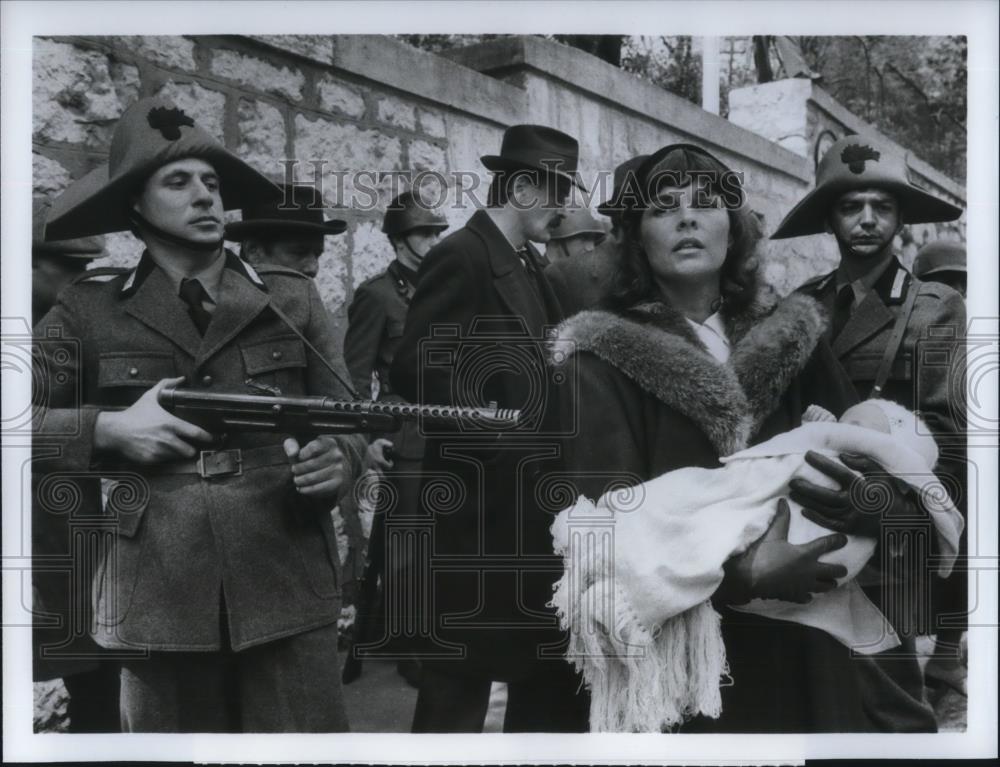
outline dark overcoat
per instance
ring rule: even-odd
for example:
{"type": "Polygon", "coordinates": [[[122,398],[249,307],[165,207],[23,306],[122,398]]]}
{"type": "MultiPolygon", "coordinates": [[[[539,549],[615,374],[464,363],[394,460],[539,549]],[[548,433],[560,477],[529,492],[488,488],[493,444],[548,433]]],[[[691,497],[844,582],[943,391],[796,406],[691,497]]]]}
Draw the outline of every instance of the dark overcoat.
{"type": "MultiPolygon", "coordinates": [[[[433,652],[459,658],[450,667],[455,673],[470,672],[508,681],[525,680],[537,671],[544,646],[562,640],[556,617],[546,605],[561,566],[553,554],[548,528],[558,508],[544,502],[542,484],[558,468],[560,439],[554,435],[558,417],[544,345],[546,327],[553,327],[562,319],[559,305],[538,265],[538,255],[531,250],[529,271],[485,211],[479,211],[461,228],[437,244],[425,258],[391,374],[392,388],[410,401],[481,406],[493,401],[503,408],[523,409],[522,427],[502,435],[461,432],[428,434],[421,507],[432,530],[433,542],[428,570],[431,600],[427,607],[433,652]]],[[[562,663],[556,651],[548,662],[562,663]]]]}
{"type": "MultiPolygon", "coordinates": [[[[855,401],[853,392],[821,337],[827,319],[815,301],[796,295],[776,305],[773,297],[762,296],[747,311],[723,314],[733,351],[725,366],[711,357],[684,318],[664,303],[647,303],[621,314],[588,310],[568,319],[560,329],[558,348],[576,358],[580,375],[573,405],[564,397],[564,411],[579,422],[577,438],[567,445],[567,462],[578,492],[595,499],[612,486],[633,485],[683,467],[719,467],[719,457],[800,425],[803,409],[814,403],[838,414],[855,401]]],[[[717,720],[700,717],[682,726],[682,732],[805,732],[866,730],[859,684],[848,649],[818,629],[737,612],[717,604],[733,684],[722,688],[722,716],[717,720]]]]}
{"type": "MultiPolygon", "coordinates": [[[[260,274],[227,252],[218,305],[202,338],[168,278],[146,253],[132,272],[107,282],[83,280],[62,293],[59,302],[34,329],[42,360],[35,418],[36,456],[55,448],[58,457],[36,461],[41,473],[88,474],[120,480],[109,492],[105,516],[109,525],[94,584],[95,638],[103,647],[201,651],[220,650],[224,623],[234,649],[239,650],[332,623],[340,614],[335,546],[328,512],[294,493],[289,465],[279,446],[287,434],[231,434],[214,450],[242,450],[243,472],[205,478],[175,465],[132,466],[94,449],[94,425],[102,408],[129,406],[162,378],[185,376],[189,385],[209,391],[248,393],[247,379],[290,395],[321,394],[345,399],[345,389],[270,307],[275,304],[327,359],[339,360],[328,315],[312,282],[298,272],[278,267],[261,267],[260,274]]],[[[337,438],[351,473],[359,467],[365,441],[355,434],[337,438]]]]}

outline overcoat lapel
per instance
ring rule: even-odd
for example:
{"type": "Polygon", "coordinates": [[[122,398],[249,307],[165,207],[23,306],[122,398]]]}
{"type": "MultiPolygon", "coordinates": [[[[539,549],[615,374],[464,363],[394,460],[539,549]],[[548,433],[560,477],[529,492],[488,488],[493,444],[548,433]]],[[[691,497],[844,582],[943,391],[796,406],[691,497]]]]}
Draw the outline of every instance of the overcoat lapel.
{"type": "Polygon", "coordinates": [[[219,351],[269,305],[270,297],[235,269],[227,268],[222,271],[220,301],[207,328],[196,357],[196,365],[200,365],[219,351]]]}
{"type": "Polygon", "coordinates": [[[187,307],[177,294],[168,276],[159,268],[152,268],[132,293],[125,298],[125,312],[134,317],[178,346],[192,357],[196,357],[203,340],[188,313],[187,307]]]}
{"type": "Polygon", "coordinates": [[[894,315],[885,305],[876,290],[869,290],[864,299],[846,323],[837,338],[833,339],[832,348],[834,352],[839,358],[843,358],[846,354],[871,337],[893,321],[894,315]]]}
{"type": "Polygon", "coordinates": [[[529,334],[534,337],[541,337],[546,323],[545,309],[541,304],[531,284],[530,278],[510,244],[485,212],[479,210],[470,220],[467,226],[480,236],[486,248],[494,278],[494,286],[501,301],[510,313],[521,317],[525,321],[529,334]]]}

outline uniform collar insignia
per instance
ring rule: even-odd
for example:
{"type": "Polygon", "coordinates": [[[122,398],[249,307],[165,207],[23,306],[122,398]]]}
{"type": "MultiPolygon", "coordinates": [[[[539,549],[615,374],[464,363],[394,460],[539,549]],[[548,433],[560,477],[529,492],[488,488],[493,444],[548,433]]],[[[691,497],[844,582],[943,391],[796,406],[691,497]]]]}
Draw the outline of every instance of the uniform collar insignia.
{"type": "Polygon", "coordinates": [[[147,251],[144,251],[138,263],[133,269],[125,281],[121,288],[120,295],[124,297],[129,295],[139,288],[155,267],[155,263],[147,251]]]}

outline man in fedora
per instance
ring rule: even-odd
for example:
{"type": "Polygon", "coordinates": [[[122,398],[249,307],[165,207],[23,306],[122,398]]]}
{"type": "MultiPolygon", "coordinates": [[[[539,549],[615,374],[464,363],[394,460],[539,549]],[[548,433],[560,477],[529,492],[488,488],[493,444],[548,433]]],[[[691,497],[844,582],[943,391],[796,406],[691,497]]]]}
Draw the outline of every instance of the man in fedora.
{"type": "Polygon", "coordinates": [[[505,131],[499,155],[484,156],[481,161],[493,174],[486,208],[473,214],[468,223],[435,246],[424,260],[389,378],[394,391],[408,400],[482,406],[491,403],[523,411],[519,429],[500,435],[452,433],[427,435],[421,508],[432,530],[423,575],[430,587],[429,600],[416,609],[426,611],[422,677],[413,726],[413,732],[480,732],[484,724],[492,681],[507,682],[508,696],[504,731],[586,731],[588,702],[578,693],[579,679],[561,655],[562,635],[555,615],[548,607],[559,564],[553,554],[542,488],[547,471],[558,470],[559,438],[551,424],[558,419],[553,384],[546,368],[545,329],[559,322],[563,314],[540,265],[540,255],[531,244],[548,242],[577,176],[578,145],[575,139],[549,127],[517,124],[505,131]]]}
{"type": "Polygon", "coordinates": [[[329,319],[312,282],[299,272],[275,266],[255,270],[223,247],[223,212],[277,196],[279,189],[201,129],[190,116],[162,98],[138,100],[123,113],[112,138],[108,162],[74,183],[54,203],[45,234],[51,240],[129,230],[146,246],[135,269],[110,281],[82,280],[69,287],[35,329],[44,370],[34,444],[59,455],[39,461],[42,471],[95,473],[111,482],[105,513],[114,526],[101,556],[95,583],[94,639],[103,647],[122,652],[121,715],[125,732],[293,732],[346,730],[336,650],[339,603],[335,548],[328,510],[344,482],[359,466],[365,440],[358,435],[303,440],[272,433],[213,434],[167,413],[156,397],[166,384],[217,392],[346,395],[329,319]]]}
{"type": "Polygon", "coordinates": [[[324,252],[326,237],[343,234],[347,228],[347,221],[325,218],[319,188],[307,185],[285,185],[279,197],[259,202],[243,210],[242,220],[227,224],[225,230],[226,239],[241,242],[240,255],[253,266],[272,264],[300,272],[310,278],[315,278],[319,270],[319,260],[324,252]]]}
{"type": "MultiPolygon", "coordinates": [[[[389,376],[389,370],[402,338],[407,312],[416,287],[419,266],[449,224],[415,189],[397,195],[389,204],[383,218],[382,231],[387,237],[395,258],[384,271],[358,285],[348,311],[349,322],[344,342],[345,360],[357,390],[374,401],[398,402],[403,400],[393,391],[389,376]]],[[[387,514],[401,520],[415,516],[421,479],[420,472],[425,443],[416,423],[408,423],[396,434],[373,435],[373,445],[381,455],[387,479],[393,486],[395,503],[379,510],[372,529],[369,552],[370,567],[366,577],[387,579],[405,577],[409,563],[395,551],[387,551],[385,545],[387,514]],[[392,459],[386,458],[385,449],[391,449],[392,459]]],[[[397,670],[414,687],[419,679],[419,662],[410,657],[398,661],[397,670]]],[[[364,610],[377,610],[379,604],[367,604],[364,610]]]]}
{"type": "MultiPolygon", "coordinates": [[[[827,233],[834,235],[842,258],[836,270],[806,283],[800,290],[819,299],[831,314],[830,343],[861,399],[882,396],[920,413],[939,443],[942,456],[935,472],[964,511],[965,459],[963,402],[964,361],[962,353],[965,314],[963,298],[948,287],[918,280],[898,261],[893,242],[905,224],[954,221],[963,211],[910,183],[905,160],[883,141],[852,135],[833,144],[818,166],[816,186],[784,219],[772,237],[779,239],[827,233]]],[[[915,658],[914,640],[929,597],[931,568],[917,552],[906,550],[901,541],[933,537],[922,501],[896,481],[880,482],[886,493],[877,510],[862,511],[850,491],[855,472],[885,480],[888,474],[867,457],[842,456],[843,464],[818,456],[813,464],[840,483],[841,491],[831,491],[800,479],[793,482],[792,497],[806,507],[806,515],[831,530],[877,536],[881,545],[859,582],[892,622],[903,644],[899,650],[859,659],[865,678],[867,711],[875,728],[884,731],[936,731],[934,713],[924,702],[922,677],[915,658]]]]}

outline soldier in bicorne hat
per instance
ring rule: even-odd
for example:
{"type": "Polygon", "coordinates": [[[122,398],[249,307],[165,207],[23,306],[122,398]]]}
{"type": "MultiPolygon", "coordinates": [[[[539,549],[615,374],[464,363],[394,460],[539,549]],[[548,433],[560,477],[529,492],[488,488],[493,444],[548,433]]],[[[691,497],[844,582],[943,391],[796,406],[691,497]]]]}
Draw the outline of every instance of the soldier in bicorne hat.
{"type": "Polygon", "coordinates": [[[516,433],[498,435],[487,443],[472,434],[427,435],[420,511],[434,523],[431,569],[438,558],[459,558],[468,568],[428,571],[429,599],[424,606],[425,656],[413,727],[414,732],[481,732],[494,680],[508,683],[504,731],[586,731],[588,714],[585,694],[578,695],[579,678],[558,652],[545,652],[565,639],[548,604],[559,563],[552,553],[549,515],[539,494],[548,469],[558,470],[560,438],[551,437],[558,414],[554,383],[546,373],[545,328],[559,322],[564,314],[542,270],[541,254],[531,244],[549,242],[573,185],[579,185],[577,140],[551,127],[517,124],[505,130],[499,154],[480,158],[493,175],[485,209],[476,211],[464,226],[440,241],[425,257],[390,374],[392,390],[408,400],[460,405],[497,405],[522,410],[522,424],[516,433]],[[439,489],[455,484],[455,495],[446,499],[439,489]]]}
{"type": "Polygon", "coordinates": [[[46,370],[36,423],[35,446],[59,446],[59,456],[39,461],[41,471],[93,472],[112,481],[105,512],[115,524],[110,548],[102,553],[95,584],[94,638],[102,647],[135,653],[121,662],[121,717],[124,731],[293,732],[346,730],[336,649],[339,602],[336,550],[328,511],[345,481],[359,468],[365,445],[361,435],[320,436],[304,444],[280,433],[211,434],[166,412],[156,399],[164,385],[183,385],[207,391],[350,397],[328,315],[312,282],[297,271],[271,265],[257,271],[223,247],[223,211],[278,197],[279,189],[204,131],[187,113],[161,98],[137,101],[123,113],[112,138],[108,162],[74,183],[54,203],[45,234],[51,240],[131,231],[145,246],[136,268],[109,281],[82,279],[62,292],[58,303],[35,327],[46,370]],[[309,347],[335,362],[328,368],[309,347]]]}
{"type": "MultiPolygon", "coordinates": [[[[905,224],[952,221],[960,217],[962,210],[910,183],[905,158],[881,140],[855,135],[834,142],[818,166],[815,188],[790,211],[771,238],[777,239],[832,233],[842,258],[835,271],[808,282],[799,289],[823,302],[831,317],[829,341],[861,398],[884,397],[919,412],[937,438],[942,456],[936,471],[946,488],[964,488],[964,365],[961,349],[966,320],[962,296],[944,285],[919,280],[899,262],[893,240],[905,224]]],[[[898,544],[901,536],[930,537],[929,518],[919,499],[896,481],[881,482],[887,493],[877,509],[861,514],[849,493],[856,473],[885,479],[885,471],[866,457],[844,456],[842,465],[818,455],[815,465],[842,485],[839,493],[796,479],[792,498],[800,502],[814,521],[836,531],[876,536],[882,540],[881,563],[874,561],[858,580],[895,626],[903,643],[890,659],[879,655],[858,659],[866,679],[866,706],[875,729],[885,731],[935,731],[934,713],[924,701],[922,677],[913,652],[915,635],[929,590],[927,563],[898,544]]],[[[957,491],[956,503],[965,513],[965,492],[957,491]]]]}

